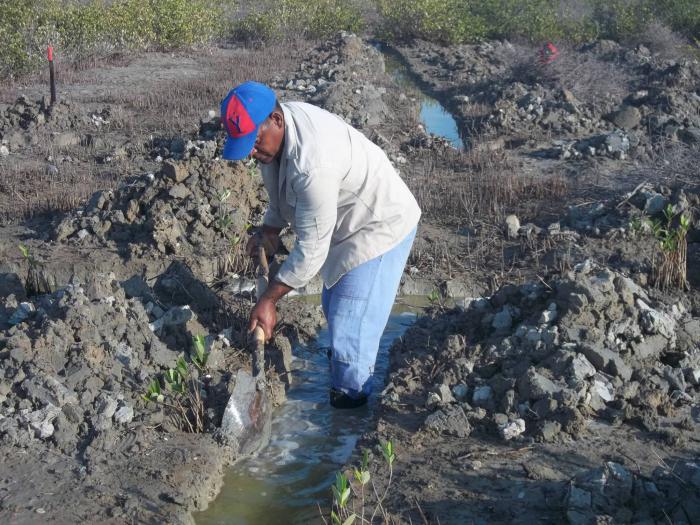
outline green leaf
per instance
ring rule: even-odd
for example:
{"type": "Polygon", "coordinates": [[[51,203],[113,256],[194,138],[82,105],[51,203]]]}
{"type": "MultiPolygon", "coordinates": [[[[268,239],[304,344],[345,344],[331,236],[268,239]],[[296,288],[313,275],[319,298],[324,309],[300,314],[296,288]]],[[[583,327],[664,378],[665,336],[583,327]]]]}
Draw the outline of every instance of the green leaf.
{"type": "Polygon", "coordinates": [[[390,467],[395,460],[395,456],[393,446],[393,444],[390,440],[383,444],[382,445],[382,449],[383,455],[390,467]]]}
{"type": "Polygon", "coordinates": [[[19,244],[19,249],[25,259],[29,259],[29,248],[26,246],[22,244],[19,244]]]}
{"type": "Polygon", "coordinates": [[[335,512],[336,511],[331,511],[331,515],[332,523],[335,525],[342,525],[339,517],[338,516],[335,512]]]}
{"type": "Polygon", "coordinates": [[[179,374],[181,375],[182,379],[186,379],[188,375],[188,371],[187,364],[183,356],[179,356],[178,360],[176,362],[176,367],[179,374]]]}
{"type": "Polygon", "coordinates": [[[363,453],[361,468],[362,471],[366,471],[368,469],[369,461],[369,449],[364,448],[363,453]]]}
{"type": "Polygon", "coordinates": [[[352,525],[354,522],[356,518],[356,514],[352,513],[342,524],[343,525],[352,525]]]}

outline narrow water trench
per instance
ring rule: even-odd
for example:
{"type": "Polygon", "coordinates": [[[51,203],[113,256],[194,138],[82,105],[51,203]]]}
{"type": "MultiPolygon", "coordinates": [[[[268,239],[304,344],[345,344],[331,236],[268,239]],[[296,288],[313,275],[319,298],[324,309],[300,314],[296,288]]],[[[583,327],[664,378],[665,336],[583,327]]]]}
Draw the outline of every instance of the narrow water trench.
{"type": "Polygon", "coordinates": [[[376,44],[376,48],[381,52],[384,58],[386,72],[398,86],[411,93],[416,93],[420,103],[420,120],[428,133],[447,139],[454,148],[460,150],[464,150],[464,142],[459,132],[459,128],[455,119],[440,102],[425,92],[415,80],[409,70],[406,64],[396,52],[380,44],[376,44]]]}
{"type": "Polygon", "coordinates": [[[335,473],[349,458],[360,435],[365,431],[377,401],[376,393],[381,391],[388,366],[388,351],[391,344],[415,321],[415,313],[392,313],[381,340],[373,381],[375,393],[367,406],[352,410],[335,410],[329,404],[329,364],[325,349],[329,346],[327,329],[322,330],[317,340],[311,344],[294,348],[293,371],[294,381],[285,404],[273,415],[271,443],[256,455],[237,462],[227,473],[222,491],[205,512],[194,515],[197,525],[224,525],[307,524],[321,521],[317,503],[326,506],[330,503],[330,489],[335,473]]]}

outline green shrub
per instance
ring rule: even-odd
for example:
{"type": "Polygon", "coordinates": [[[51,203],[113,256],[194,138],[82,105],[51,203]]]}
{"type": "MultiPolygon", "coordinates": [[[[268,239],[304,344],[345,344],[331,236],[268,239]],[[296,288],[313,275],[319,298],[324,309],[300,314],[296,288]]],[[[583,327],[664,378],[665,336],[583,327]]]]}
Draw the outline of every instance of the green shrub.
{"type": "Polygon", "coordinates": [[[385,21],[382,28],[385,37],[394,40],[403,40],[417,37],[448,44],[478,41],[486,36],[487,28],[484,20],[472,12],[472,2],[461,0],[377,0],[379,11],[385,21]]]}
{"type": "Polygon", "coordinates": [[[362,19],[359,10],[353,5],[342,0],[319,0],[312,2],[305,0],[281,0],[266,2],[234,26],[234,36],[239,39],[246,40],[262,41],[282,38],[288,35],[298,35],[314,38],[325,38],[341,30],[356,32],[360,31],[362,27],[362,19]]]}
{"type": "Polygon", "coordinates": [[[208,43],[226,30],[226,23],[222,23],[224,8],[231,6],[234,0],[113,0],[91,0],[87,2],[79,0],[0,0],[0,40],[3,44],[0,48],[0,77],[13,76],[29,72],[39,66],[44,59],[47,44],[53,44],[58,54],[65,59],[77,60],[115,49],[173,49],[208,43]]]}
{"type": "Polygon", "coordinates": [[[696,0],[658,0],[655,4],[655,9],[661,19],[674,29],[694,38],[700,39],[700,3],[696,0]]]}
{"type": "Polygon", "coordinates": [[[652,4],[646,0],[593,0],[593,19],[599,29],[600,37],[616,40],[627,39],[642,32],[653,19],[652,4]]]}
{"type": "Polygon", "coordinates": [[[374,0],[384,20],[382,27],[384,36],[391,40],[404,40],[414,38],[422,38],[447,44],[479,41],[484,38],[522,38],[536,42],[551,40],[565,40],[575,43],[589,41],[597,37],[621,40],[633,37],[641,32],[654,20],[666,23],[671,27],[688,35],[700,37],[700,2],[694,0],[480,0],[374,0]]]}

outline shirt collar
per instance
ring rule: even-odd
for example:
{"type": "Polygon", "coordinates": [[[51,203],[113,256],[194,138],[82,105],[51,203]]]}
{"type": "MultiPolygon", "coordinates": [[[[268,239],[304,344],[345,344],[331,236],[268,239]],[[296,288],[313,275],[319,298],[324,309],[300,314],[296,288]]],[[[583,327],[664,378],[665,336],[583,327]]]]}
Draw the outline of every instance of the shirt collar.
{"type": "Polygon", "coordinates": [[[298,142],[296,130],[291,112],[286,106],[285,103],[280,104],[284,115],[285,129],[285,140],[283,156],[288,159],[294,158],[298,158],[298,142]]]}

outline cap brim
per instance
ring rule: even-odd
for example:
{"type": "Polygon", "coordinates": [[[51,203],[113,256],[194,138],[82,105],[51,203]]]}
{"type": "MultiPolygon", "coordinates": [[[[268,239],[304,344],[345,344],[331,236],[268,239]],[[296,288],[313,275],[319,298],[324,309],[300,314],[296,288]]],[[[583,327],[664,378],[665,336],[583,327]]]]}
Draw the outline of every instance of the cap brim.
{"type": "Polygon", "coordinates": [[[223,159],[228,160],[242,160],[250,154],[254,146],[257,135],[257,127],[256,130],[246,135],[236,138],[228,137],[224,145],[222,156],[223,159]]]}

